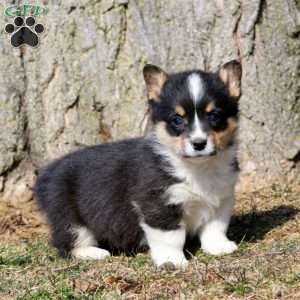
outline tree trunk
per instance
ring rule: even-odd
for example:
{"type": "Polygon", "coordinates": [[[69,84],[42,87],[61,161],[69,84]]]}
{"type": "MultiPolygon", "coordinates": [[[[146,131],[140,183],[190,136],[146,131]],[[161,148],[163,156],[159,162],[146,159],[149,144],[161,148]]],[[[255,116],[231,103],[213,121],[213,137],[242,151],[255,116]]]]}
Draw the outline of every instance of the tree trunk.
{"type": "MultiPolygon", "coordinates": [[[[9,41],[9,35],[3,33],[0,43],[0,147],[0,197],[7,201],[26,201],[32,197],[31,190],[37,169],[50,160],[79,147],[139,135],[146,109],[144,84],[141,71],[145,63],[150,62],[158,65],[169,71],[177,71],[193,68],[216,70],[220,64],[234,58],[240,59],[243,66],[243,95],[241,99],[240,159],[244,175],[253,174],[259,179],[275,180],[283,177],[296,180],[299,174],[300,146],[300,90],[299,85],[300,71],[300,32],[299,1],[287,0],[227,0],[170,0],[101,0],[63,0],[41,0],[39,4],[48,6],[50,14],[36,18],[46,28],[38,48],[23,47],[14,50],[9,41]]],[[[1,17],[0,24],[2,29],[7,22],[12,22],[13,18],[1,17]]],[[[1,11],[11,4],[11,0],[0,4],[1,11]]]]}

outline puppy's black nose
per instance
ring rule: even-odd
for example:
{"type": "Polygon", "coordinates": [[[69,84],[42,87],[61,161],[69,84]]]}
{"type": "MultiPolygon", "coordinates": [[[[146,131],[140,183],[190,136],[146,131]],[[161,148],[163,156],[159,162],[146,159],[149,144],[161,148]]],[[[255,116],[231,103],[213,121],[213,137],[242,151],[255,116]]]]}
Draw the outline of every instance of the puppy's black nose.
{"type": "Polygon", "coordinates": [[[193,142],[193,146],[196,151],[202,151],[205,147],[207,143],[207,142],[206,140],[202,140],[202,141],[193,142]]]}

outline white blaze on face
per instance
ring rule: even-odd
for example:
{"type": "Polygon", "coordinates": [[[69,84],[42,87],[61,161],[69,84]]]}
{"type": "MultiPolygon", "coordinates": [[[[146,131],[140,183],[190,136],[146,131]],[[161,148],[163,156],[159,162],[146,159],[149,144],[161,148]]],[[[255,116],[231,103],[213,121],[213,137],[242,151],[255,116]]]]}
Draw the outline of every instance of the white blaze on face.
{"type": "Polygon", "coordinates": [[[198,103],[202,100],[204,93],[204,86],[201,78],[199,74],[195,73],[192,73],[188,78],[188,86],[190,95],[193,100],[195,109],[195,111],[193,129],[190,135],[191,142],[193,142],[202,141],[207,139],[207,134],[203,131],[196,111],[196,107],[198,103]]]}
{"type": "Polygon", "coordinates": [[[190,95],[194,102],[195,107],[199,101],[200,101],[204,94],[204,85],[201,78],[199,74],[195,73],[191,73],[193,74],[189,75],[187,80],[188,82],[188,87],[190,95]]]}
{"type": "Polygon", "coordinates": [[[196,109],[195,111],[194,120],[193,129],[190,135],[191,142],[197,143],[207,139],[207,135],[203,130],[200,121],[196,112],[196,109]]]}
{"type": "Polygon", "coordinates": [[[208,135],[204,132],[197,114],[196,108],[199,103],[203,98],[205,91],[205,87],[200,75],[197,73],[193,73],[188,76],[187,83],[188,81],[188,87],[190,95],[194,103],[195,111],[194,120],[192,130],[189,136],[189,140],[185,144],[185,154],[189,156],[207,155],[214,151],[214,147],[212,141],[208,139],[208,135]],[[193,143],[200,143],[207,140],[207,144],[205,148],[199,152],[194,149],[193,143]]]}

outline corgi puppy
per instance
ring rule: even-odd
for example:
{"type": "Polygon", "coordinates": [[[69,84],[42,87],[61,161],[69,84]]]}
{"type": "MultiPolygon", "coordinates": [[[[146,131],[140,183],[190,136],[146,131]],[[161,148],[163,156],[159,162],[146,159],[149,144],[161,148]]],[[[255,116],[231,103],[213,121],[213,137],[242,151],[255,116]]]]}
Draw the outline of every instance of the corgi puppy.
{"type": "Polygon", "coordinates": [[[73,256],[84,259],[102,259],[110,255],[110,250],[129,252],[149,246],[152,259],[157,266],[170,263],[179,268],[185,268],[188,263],[183,251],[187,235],[198,235],[202,248],[207,254],[218,255],[230,253],[237,249],[237,245],[226,237],[226,233],[234,204],[234,188],[238,173],[236,160],[237,152],[238,100],[241,94],[241,64],[236,61],[230,61],[221,67],[218,72],[212,73],[195,70],[170,75],[154,65],[145,65],[143,72],[148,94],[152,129],[146,136],[112,143],[93,146],[73,152],[47,166],[40,172],[35,187],[35,194],[38,202],[46,214],[51,228],[53,244],[62,256],[73,256]]]}

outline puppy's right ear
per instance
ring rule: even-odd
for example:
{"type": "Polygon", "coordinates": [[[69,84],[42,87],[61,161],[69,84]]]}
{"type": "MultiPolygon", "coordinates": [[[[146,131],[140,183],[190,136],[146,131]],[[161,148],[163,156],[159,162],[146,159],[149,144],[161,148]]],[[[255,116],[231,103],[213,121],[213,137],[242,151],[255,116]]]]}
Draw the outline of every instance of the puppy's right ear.
{"type": "Polygon", "coordinates": [[[155,65],[148,64],[144,67],[143,71],[144,79],[146,84],[147,90],[148,99],[157,102],[159,101],[159,97],[161,93],[162,88],[168,77],[167,73],[155,65]]]}

